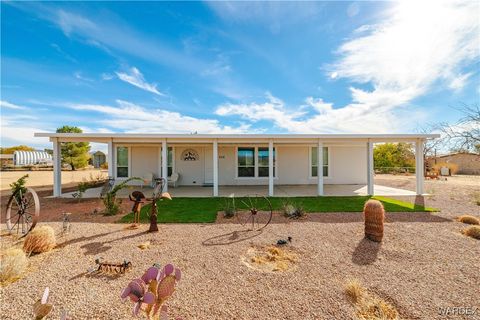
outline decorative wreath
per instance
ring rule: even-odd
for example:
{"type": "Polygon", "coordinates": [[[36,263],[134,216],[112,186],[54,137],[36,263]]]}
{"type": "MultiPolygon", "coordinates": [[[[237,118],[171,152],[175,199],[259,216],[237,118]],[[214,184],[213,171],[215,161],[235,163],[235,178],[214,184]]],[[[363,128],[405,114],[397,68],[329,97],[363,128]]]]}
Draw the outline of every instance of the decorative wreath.
{"type": "Polygon", "coordinates": [[[183,161],[195,161],[199,159],[199,155],[198,154],[195,150],[191,149],[187,149],[183,151],[182,156],[183,161]]]}

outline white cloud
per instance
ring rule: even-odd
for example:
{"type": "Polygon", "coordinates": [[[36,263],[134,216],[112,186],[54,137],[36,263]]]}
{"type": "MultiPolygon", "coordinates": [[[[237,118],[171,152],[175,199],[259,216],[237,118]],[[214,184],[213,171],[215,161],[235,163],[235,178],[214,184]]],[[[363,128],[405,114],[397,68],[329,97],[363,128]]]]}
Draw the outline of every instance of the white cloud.
{"type": "Polygon", "coordinates": [[[354,86],[350,88],[352,103],[336,108],[320,99],[309,97],[305,101],[307,105],[289,109],[282,100],[270,96],[265,103],[235,104],[223,104],[217,108],[216,113],[223,116],[237,115],[251,122],[266,120],[273,122],[277,127],[290,132],[346,132],[359,133],[364,132],[377,133],[396,132],[412,130],[414,125],[425,117],[423,110],[404,109],[412,100],[428,92],[433,85],[448,87],[457,90],[464,86],[470,74],[461,74],[460,69],[479,57],[478,42],[480,27],[478,20],[479,3],[471,1],[456,1],[414,2],[407,1],[398,3],[394,3],[378,23],[362,27],[353,32],[353,38],[345,42],[338,50],[341,58],[331,66],[329,73],[331,79],[346,78],[354,82],[372,84],[373,90],[360,89],[354,86]],[[309,107],[313,112],[305,112],[309,107]]]}
{"type": "Polygon", "coordinates": [[[82,104],[71,104],[66,106],[76,110],[81,110],[101,113],[105,115],[102,119],[98,121],[101,125],[114,128],[126,132],[133,132],[170,133],[189,133],[193,132],[204,133],[240,133],[251,132],[249,125],[243,124],[235,127],[220,124],[218,120],[212,119],[202,119],[183,115],[179,113],[160,109],[147,109],[141,106],[122,100],[116,100],[117,106],[82,104]]]}
{"type": "Polygon", "coordinates": [[[129,73],[120,72],[116,72],[117,75],[119,79],[144,90],[147,91],[163,96],[164,94],[158,91],[157,86],[155,83],[149,84],[151,83],[146,82],[143,75],[137,68],[134,67],[130,68],[129,73]]]}
{"type": "Polygon", "coordinates": [[[19,110],[23,110],[28,109],[27,107],[19,105],[14,104],[7,101],[1,100],[0,103],[0,107],[3,108],[14,109],[19,110]]]}
{"type": "Polygon", "coordinates": [[[459,91],[463,89],[463,87],[467,84],[468,80],[473,74],[472,72],[469,73],[461,74],[453,78],[450,84],[449,85],[450,88],[455,91],[459,91]]]}
{"type": "Polygon", "coordinates": [[[368,32],[343,44],[339,50],[342,58],[331,68],[341,77],[348,78],[356,82],[373,84],[374,89],[370,92],[364,92],[363,97],[369,100],[374,99],[366,96],[382,96],[386,93],[395,92],[402,95],[404,101],[409,101],[426,92],[437,81],[442,80],[446,83],[452,82],[458,73],[458,69],[466,62],[472,61],[479,56],[478,43],[478,35],[480,31],[478,20],[479,3],[474,1],[446,1],[422,2],[405,1],[396,4],[388,11],[383,21],[369,28],[362,28],[368,32]]]}

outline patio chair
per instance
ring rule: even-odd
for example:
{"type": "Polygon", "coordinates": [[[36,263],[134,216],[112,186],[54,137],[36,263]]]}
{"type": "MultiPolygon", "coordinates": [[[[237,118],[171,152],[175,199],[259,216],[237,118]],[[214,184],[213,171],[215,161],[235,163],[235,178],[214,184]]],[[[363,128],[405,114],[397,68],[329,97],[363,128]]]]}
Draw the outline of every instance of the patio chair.
{"type": "Polygon", "coordinates": [[[142,176],[142,178],[143,181],[142,188],[146,185],[151,186],[149,187],[154,188],[155,185],[154,180],[154,174],[152,173],[148,173],[142,176]]]}
{"type": "Polygon", "coordinates": [[[168,178],[168,183],[172,185],[173,185],[174,188],[176,188],[176,185],[180,176],[177,172],[173,172],[169,179],[168,178]]]}

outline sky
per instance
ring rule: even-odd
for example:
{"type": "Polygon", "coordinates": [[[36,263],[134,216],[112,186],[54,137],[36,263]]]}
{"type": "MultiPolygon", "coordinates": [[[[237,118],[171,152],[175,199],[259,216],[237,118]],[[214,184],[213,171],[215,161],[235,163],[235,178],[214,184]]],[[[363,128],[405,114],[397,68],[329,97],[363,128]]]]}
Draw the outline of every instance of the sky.
{"type": "Polygon", "coordinates": [[[45,138],[33,138],[33,132],[52,132],[64,125],[78,126],[85,132],[201,133],[414,133],[434,122],[455,123],[463,115],[456,109],[460,104],[480,104],[480,1],[327,2],[21,2],[1,1],[1,146],[25,144],[39,148],[52,147],[45,138]]]}

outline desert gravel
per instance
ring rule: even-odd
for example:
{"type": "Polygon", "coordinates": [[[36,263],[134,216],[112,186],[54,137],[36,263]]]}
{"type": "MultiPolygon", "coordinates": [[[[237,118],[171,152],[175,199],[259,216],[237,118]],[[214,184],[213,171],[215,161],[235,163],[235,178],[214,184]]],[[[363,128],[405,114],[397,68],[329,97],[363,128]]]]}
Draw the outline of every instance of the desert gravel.
{"type": "MultiPolygon", "coordinates": [[[[381,245],[363,239],[362,213],[333,213],[311,214],[303,221],[290,221],[279,217],[262,232],[246,232],[237,224],[221,219],[215,224],[160,224],[160,233],[146,234],[148,226],[143,224],[138,230],[126,230],[125,225],[106,222],[100,224],[101,218],[82,215],[80,221],[73,223],[71,233],[60,237],[61,222],[41,222],[52,226],[56,230],[59,246],[51,252],[30,257],[29,271],[23,279],[0,289],[0,319],[32,319],[32,305],[41,295],[45,287],[49,286],[54,310],[49,319],[58,319],[63,309],[67,309],[72,319],[131,319],[131,302],[123,303],[119,297],[122,290],[130,280],[141,275],[144,270],[155,262],[163,264],[172,263],[181,268],[182,277],[172,298],[168,302],[171,316],[178,316],[187,319],[354,319],[354,309],[344,294],[344,285],[349,278],[356,278],[367,288],[393,304],[399,311],[403,319],[480,319],[480,310],[473,316],[447,317],[439,314],[439,308],[464,307],[480,308],[480,241],[461,235],[460,230],[466,226],[452,219],[457,215],[470,214],[480,217],[479,207],[468,200],[476,185],[461,186],[450,184],[453,189],[436,193],[426,200],[428,205],[440,207],[441,213],[387,213],[384,241],[381,245]],[[246,267],[241,259],[251,246],[269,245],[289,235],[294,239],[290,247],[299,257],[293,271],[265,273],[246,267]],[[102,257],[107,261],[120,262],[126,259],[133,263],[133,271],[118,277],[102,275],[86,276],[84,271],[93,266],[96,257],[102,257]],[[136,246],[147,241],[151,242],[150,248],[142,250],[136,246]],[[462,195],[454,194],[456,189],[462,195]]],[[[1,236],[2,249],[14,245],[12,236],[1,236]]]]}

